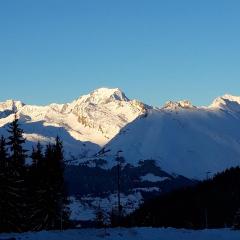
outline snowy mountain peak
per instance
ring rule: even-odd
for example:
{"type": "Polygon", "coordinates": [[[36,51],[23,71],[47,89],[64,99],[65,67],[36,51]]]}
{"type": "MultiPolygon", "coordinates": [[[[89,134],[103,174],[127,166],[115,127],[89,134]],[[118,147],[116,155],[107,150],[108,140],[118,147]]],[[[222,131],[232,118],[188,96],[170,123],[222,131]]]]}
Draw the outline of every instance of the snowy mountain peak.
{"type": "Polygon", "coordinates": [[[239,108],[240,102],[240,98],[239,96],[235,96],[228,94],[226,94],[220,97],[216,98],[210,106],[210,108],[215,108],[226,109],[226,108],[230,109],[234,108],[235,110],[235,107],[239,108]]]}
{"type": "Polygon", "coordinates": [[[129,100],[123,92],[118,88],[112,88],[114,89],[106,88],[100,88],[95,90],[89,94],[83,96],[78,99],[77,102],[86,102],[94,104],[107,104],[111,102],[121,101],[125,101],[128,102],[129,100]]]}
{"type": "Polygon", "coordinates": [[[16,101],[12,99],[8,100],[4,101],[6,102],[0,102],[0,110],[1,112],[9,110],[7,111],[17,111],[22,108],[25,104],[20,101],[16,101]]]}
{"type": "Polygon", "coordinates": [[[100,88],[96,90],[91,93],[91,95],[97,98],[111,98],[111,96],[114,100],[123,101],[129,101],[129,100],[122,91],[118,88],[112,88],[114,89],[106,88],[100,88]]]}
{"type": "Polygon", "coordinates": [[[71,113],[77,117],[77,121],[86,129],[90,129],[90,131],[93,131],[93,134],[98,133],[103,135],[104,139],[101,140],[101,145],[110,139],[118,133],[123,126],[132,121],[140,115],[144,113],[147,107],[142,103],[136,100],[129,100],[121,90],[117,88],[110,89],[108,88],[100,88],[88,94],[83,96],[69,104],[66,104],[63,108],[63,113],[71,113]]]}
{"type": "Polygon", "coordinates": [[[81,141],[89,145],[94,151],[104,145],[117,134],[127,124],[131,122],[146,111],[147,107],[146,105],[136,100],[129,100],[121,90],[117,88],[111,89],[105,88],[101,88],[79,98],[71,103],[61,104],[52,104],[44,106],[25,105],[19,101],[9,100],[0,104],[0,127],[1,127],[12,121],[13,113],[16,111],[21,120],[25,133],[26,139],[30,141],[42,141],[43,138],[45,142],[52,140],[50,138],[58,135],[62,137],[65,145],[69,145],[76,146],[70,142],[73,141],[81,141]],[[59,133],[59,131],[65,132],[65,136],[63,133],[59,133]]]}
{"type": "Polygon", "coordinates": [[[175,110],[180,108],[185,109],[194,108],[194,107],[190,101],[186,100],[183,100],[181,101],[176,102],[172,101],[168,101],[163,107],[163,109],[175,110]]]}
{"type": "Polygon", "coordinates": [[[226,95],[222,96],[223,99],[236,102],[240,104],[240,97],[238,96],[231,95],[229,94],[224,94],[226,95]]]}

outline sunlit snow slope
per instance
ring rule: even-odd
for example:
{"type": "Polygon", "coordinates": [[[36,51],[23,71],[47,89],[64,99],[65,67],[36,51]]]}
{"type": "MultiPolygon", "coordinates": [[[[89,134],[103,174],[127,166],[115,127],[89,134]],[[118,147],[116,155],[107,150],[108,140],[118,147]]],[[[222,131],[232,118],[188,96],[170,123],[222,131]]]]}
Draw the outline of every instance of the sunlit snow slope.
{"type": "Polygon", "coordinates": [[[27,140],[29,145],[38,141],[46,143],[54,141],[54,139],[58,134],[64,142],[65,150],[76,156],[84,156],[93,154],[97,151],[118,133],[120,129],[146,111],[147,106],[135,100],[129,100],[121,90],[117,89],[100,88],[87,95],[82,96],[71,103],[63,104],[51,104],[47,106],[38,106],[26,105],[18,101],[9,100],[5,102],[0,103],[0,133],[6,135],[6,125],[12,121],[14,116],[15,111],[18,115],[27,140]]]}
{"type": "Polygon", "coordinates": [[[235,166],[240,164],[240,97],[235,97],[230,95],[226,95],[217,99],[208,107],[203,107],[197,108],[187,101],[175,102],[168,102],[162,109],[150,109],[143,115],[139,117],[121,130],[121,132],[106,145],[99,155],[100,158],[108,160],[109,165],[113,164],[113,157],[120,149],[126,161],[134,165],[138,164],[140,160],[145,160],[149,159],[156,160],[157,164],[165,171],[169,173],[181,174],[189,178],[203,179],[208,174],[213,174],[231,166],[235,166]]]}

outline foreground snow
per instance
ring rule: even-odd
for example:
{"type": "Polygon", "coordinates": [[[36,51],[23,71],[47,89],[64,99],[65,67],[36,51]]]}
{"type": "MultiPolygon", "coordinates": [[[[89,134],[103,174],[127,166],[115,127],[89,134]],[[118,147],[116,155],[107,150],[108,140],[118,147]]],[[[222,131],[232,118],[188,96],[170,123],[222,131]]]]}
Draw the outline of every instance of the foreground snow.
{"type": "Polygon", "coordinates": [[[0,234],[0,239],[6,239],[12,237],[14,237],[19,240],[31,239],[42,240],[48,239],[49,240],[79,240],[77,239],[86,240],[90,240],[102,238],[105,238],[109,240],[119,240],[117,239],[126,240],[136,239],[141,240],[204,240],[240,240],[240,231],[233,231],[229,229],[199,230],[199,231],[180,229],[166,228],[168,229],[158,228],[134,228],[130,229],[122,228],[116,228],[114,229],[107,229],[106,232],[102,229],[89,229],[69,230],[61,232],[59,231],[53,231],[49,232],[45,231],[35,233],[13,234],[0,234]]]}
{"type": "MultiPolygon", "coordinates": [[[[82,197],[81,200],[76,199],[76,197],[72,196],[69,199],[70,203],[69,206],[71,214],[70,213],[70,218],[71,220],[82,221],[93,221],[96,217],[96,213],[99,208],[105,213],[105,223],[109,223],[110,217],[111,212],[113,207],[117,208],[117,194],[109,194],[108,196],[104,198],[105,197],[99,198],[101,197],[93,197],[85,196],[87,197],[82,197]]],[[[143,202],[143,198],[140,192],[136,191],[135,193],[126,195],[122,194],[120,195],[121,199],[121,204],[123,207],[125,216],[126,215],[131,213],[135,210],[139,208],[140,204],[144,203],[143,202]]]]}

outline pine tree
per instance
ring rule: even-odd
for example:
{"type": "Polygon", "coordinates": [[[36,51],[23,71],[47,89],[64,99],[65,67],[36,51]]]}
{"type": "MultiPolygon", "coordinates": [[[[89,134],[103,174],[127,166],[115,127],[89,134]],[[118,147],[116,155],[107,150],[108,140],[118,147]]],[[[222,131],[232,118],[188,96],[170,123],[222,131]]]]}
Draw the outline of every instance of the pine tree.
{"type": "Polygon", "coordinates": [[[40,207],[43,221],[42,222],[42,228],[47,229],[61,229],[67,226],[69,222],[69,216],[67,206],[66,208],[68,202],[64,183],[64,165],[63,148],[62,143],[57,136],[55,145],[48,144],[45,151],[45,155],[43,160],[39,166],[43,175],[42,176],[40,185],[42,193],[42,204],[40,207]]]}
{"type": "Polygon", "coordinates": [[[27,156],[26,153],[28,151],[23,148],[23,144],[25,143],[25,139],[23,137],[23,131],[19,126],[18,119],[15,113],[15,117],[12,123],[10,123],[9,127],[8,132],[10,135],[8,139],[7,145],[10,147],[11,155],[10,157],[11,163],[14,167],[16,172],[17,171],[22,171],[25,167],[25,160],[27,156]]]}
{"type": "Polygon", "coordinates": [[[68,226],[69,224],[69,212],[67,207],[68,203],[68,199],[67,196],[65,183],[64,178],[64,168],[65,166],[64,161],[63,146],[62,142],[58,136],[56,138],[54,147],[53,147],[55,171],[52,175],[55,175],[55,190],[57,194],[56,197],[57,207],[56,205],[57,210],[56,219],[57,227],[58,225],[61,229],[68,226]]]}
{"type": "Polygon", "coordinates": [[[33,147],[31,155],[32,160],[32,164],[29,168],[28,174],[27,175],[28,207],[28,222],[29,230],[33,230],[34,231],[43,229],[43,223],[42,219],[43,215],[42,207],[45,203],[44,202],[44,194],[45,190],[41,188],[44,184],[42,180],[42,176],[45,174],[44,170],[45,170],[42,166],[44,159],[44,157],[42,151],[42,145],[38,142],[37,147],[33,147]]]}
{"type": "Polygon", "coordinates": [[[8,231],[8,207],[9,209],[8,202],[9,191],[8,187],[7,168],[7,155],[6,142],[4,137],[2,136],[0,140],[0,232],[8,231]]]}
{"type": "Polygon", "coordinates": [[[39,164],[41,164],[42,160],[43,160],[42,145],[41,146],[40,142],[38,142],[36,148],[34,147],[32,148],[32,152],[31,156],[32,160],[32,168],[35,169],[33,168],[37,169],[39,164]]]}
{"type": "Polygon", "coordinates": [[[25,183],[26,173],[25,160],[27,151],[23,147],[24,142],[25,144],[25,140],[23,137],[23,130],[19,126],[17,116],[16,118],[16,114],[13,122],[9,126],[8,131],[10,135],[8,138],[7,144],[10,150],[10,154],[8,160],[8,169],[7,174],[8,182],[8,186],[10,190],[11,199],[7,199],[10,201],[9,204],[8,214],[10,230],[13,231],[17,231],[21,232],[27,229],[26,220],[26,181],[25,183]]]}
{"type": "Polygon", "coordinates": [[[7,155],[6,142],[5,138],[2,136],[1,135],[0,144],[0,169],[2,170],[6,168],[7,166],[7,155]]]}
{"type": "Polygon", "coordinates": [[[53,159],[53,154],[52,145],[48,144],[46,147],[45,154],[40,154],[40,148],[38,144],[38,150],[34,148],[31,155],[33,162],[31,169],[31,175],[35,175],[35,177],[30,177],[30,179],[34,179],[35,186],[32,189],[35,193],[33,197],[32,215],[31,218],[32,223],[31,226],[32,230],[51,229],[51,221],[53,213],[52,212],[52,208],[54,205],[54,201],[52,196],[53,194],[53,189],[51,183],[51,177],[49,173],[49,166],[48,164],[51,159],[53,159]]]}
{"type": "Polygon", "coordinates": [[[105,223],[105,218],[104,213],[100,206],[100,204],[96,210],[95,214],[95,218],[96,226],[98,228],[102,228],[106,226],[105,223]]]}

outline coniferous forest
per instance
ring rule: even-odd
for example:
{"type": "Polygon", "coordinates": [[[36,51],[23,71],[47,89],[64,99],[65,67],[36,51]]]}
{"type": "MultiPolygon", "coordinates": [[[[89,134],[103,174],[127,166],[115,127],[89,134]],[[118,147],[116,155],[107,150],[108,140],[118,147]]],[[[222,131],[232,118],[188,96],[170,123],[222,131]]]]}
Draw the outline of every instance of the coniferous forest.
{"type": "Polygon", "coordinates": [[[141,207],[132,214],[123,220],[123,226],[142,226],[167,227],[201,229],[206,228],[220,228],[229,227],[235,229],[240,229],[240,168],[238,167],[228,169],[223,172],[216,175],[212,178],[199,183],[197,185],[185,188],[168,193],[145,202],[141,207]]]}
{"type": "Polygon", "coordinates": [[[57,136],[54,144],[48,144],[44,149],[39,142],[30,152],[24,149],[25,140],[23,136],[23,131],[20,127],[16,115],[14,120],[8,127],[8,136],[6,139],[2,136],[0,140],[0,232],[16,232],[31,231],[46,229],[59,229],[66,228],[69,224],[69,213],[67,207],[67,196],[64,181],[64,169],[63,146],[61,140],[57,136]],[[25,164],[30,157],[31,164],[25,164]]]}

